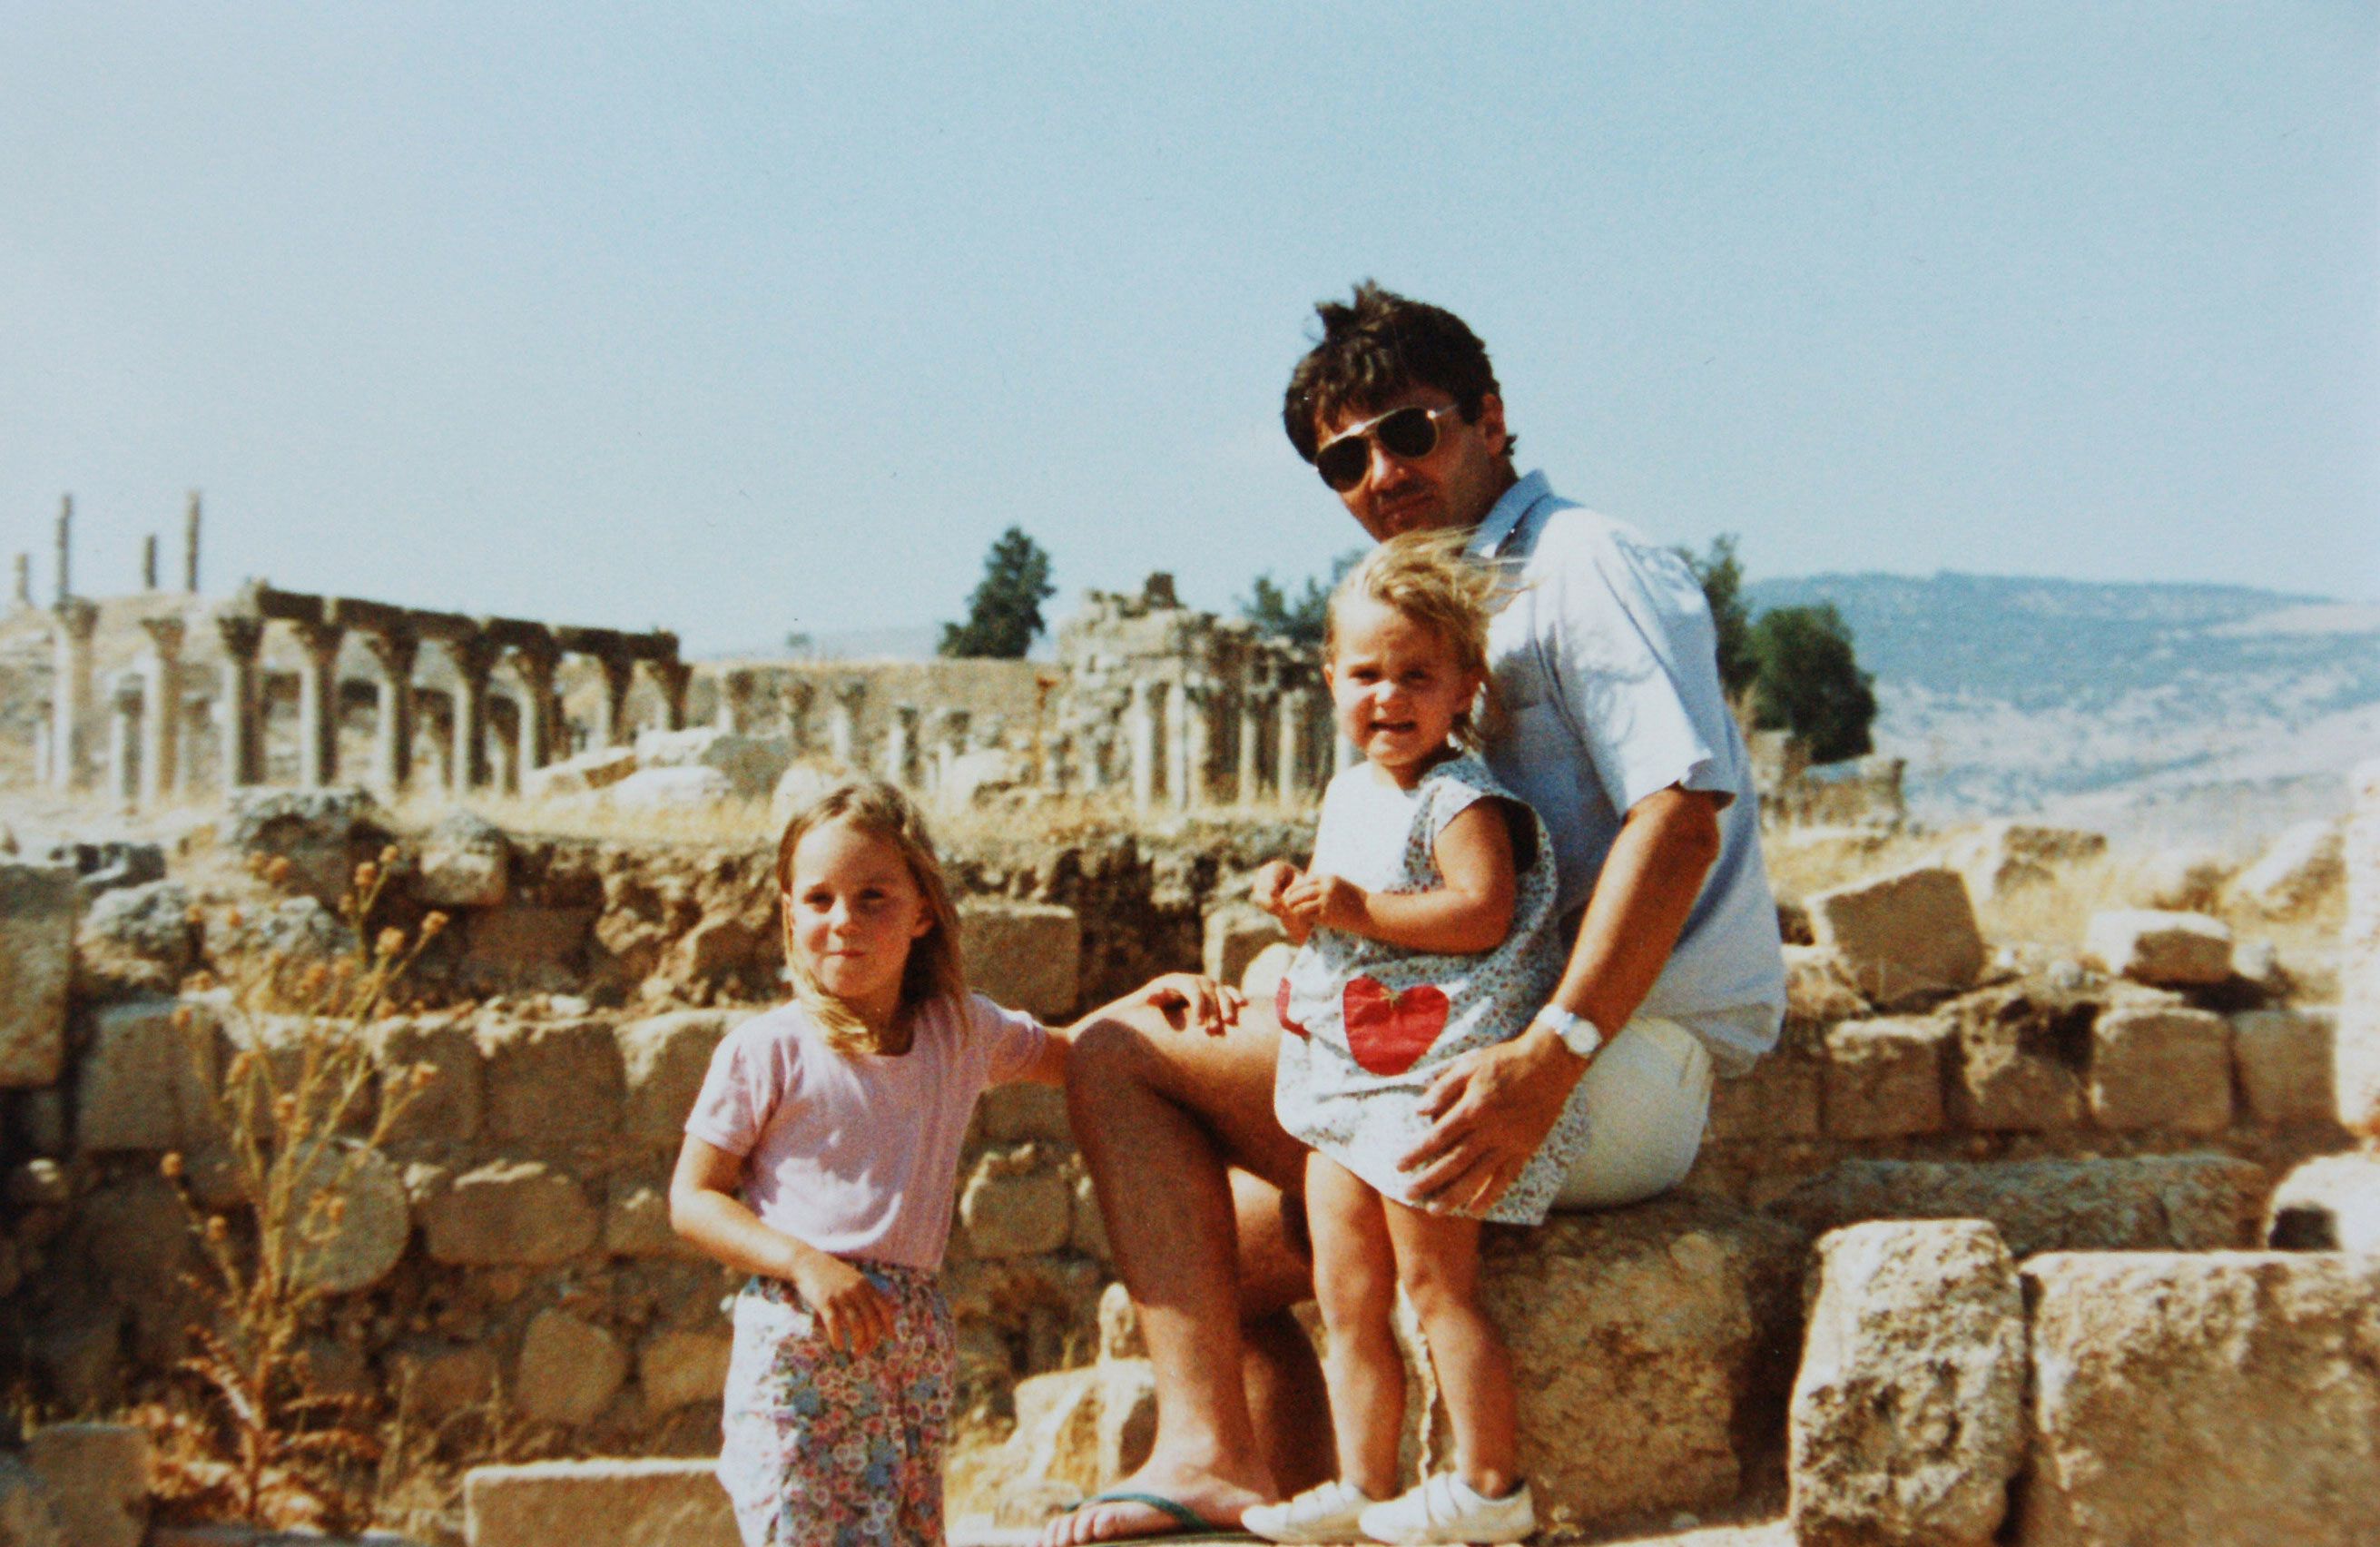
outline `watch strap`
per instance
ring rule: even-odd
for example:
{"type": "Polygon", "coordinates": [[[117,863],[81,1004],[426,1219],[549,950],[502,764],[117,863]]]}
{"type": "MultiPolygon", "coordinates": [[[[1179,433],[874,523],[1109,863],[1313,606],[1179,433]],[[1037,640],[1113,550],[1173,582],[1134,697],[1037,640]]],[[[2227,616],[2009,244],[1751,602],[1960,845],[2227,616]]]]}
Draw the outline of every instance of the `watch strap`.
{"type": "Polygon", "coordinates": [[[1583,1059],[1590,1059],[1605,1045],[1606,1038],[1593,1021],[1556,1005],[1548,1005],[1538,1011],[1533,1020],[1551,1029],[1570,1051],[1583,1059]]]}

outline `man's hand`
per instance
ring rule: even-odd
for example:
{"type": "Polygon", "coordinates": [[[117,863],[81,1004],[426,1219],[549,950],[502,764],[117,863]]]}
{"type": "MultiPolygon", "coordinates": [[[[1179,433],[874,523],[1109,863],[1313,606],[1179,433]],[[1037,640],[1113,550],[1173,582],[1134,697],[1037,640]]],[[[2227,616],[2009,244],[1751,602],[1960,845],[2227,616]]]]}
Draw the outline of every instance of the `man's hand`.
{"type": "Polygon", "coordinates": [[[1533,1027],[1519,1039],[1460,1055],[1437,1076],[1424,1094],[1419,1110],[1433,1121],[1429,1135],[1400,1162],[1401,1171],[1414,1173],[1414,1195],[1422,1201],[1450,1204],[1475,1213],[1492,1205],[1521,1174],[1551,1130],[1587,1065],[1545,1027],[1533,1027]]]}
{"type": "Polygon", "coordinates": [[[1287,921],[1293,921],[1310,931],[1313,927],[1325,927],[1360,933],[1366,920],[1367,895],[1365,889],[1339,876],[1322,872],[1308,872],[1291,884],[1281,895],[1287,921]]]}
{"type": "Polygon", "coordinates": [[[1163,1014],[1169,1024],[1178,1030],[1193,1024],[1209,1036],[1220,1036],[1236,1025],[1246,997],[1237,989],[1198,973],[1179,972],[1160,976],[1143,989],[1138,997],[1163,1014]]]}
{"type": "Polygon", "coordinates": [[[892,1304],[857,1269],[840,1258],[812,1249],[798,1255],[788,1275],[795,1289],[820,1318],[831,1346],[856,1358],[864,1356],[893,1331],[894,1312],[892,1304]]]}

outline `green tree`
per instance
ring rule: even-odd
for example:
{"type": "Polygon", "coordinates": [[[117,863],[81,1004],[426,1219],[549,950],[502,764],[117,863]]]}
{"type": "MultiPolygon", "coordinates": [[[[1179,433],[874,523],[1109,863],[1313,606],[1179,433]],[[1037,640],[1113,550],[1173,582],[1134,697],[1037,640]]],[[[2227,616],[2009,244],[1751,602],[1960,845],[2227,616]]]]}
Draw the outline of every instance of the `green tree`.
{"type": "Polygon", "coordinates": [[[1753,647],[1753,623],[1742,594],[1742,572],[1736,551],[1736,534],[1729,533],[1714,537],[1707,554],[1700,556],[1682,545],[1676,551],[1703,589],[1716,629],[1718,667],[1723,690],[1730,700],[1737,700],[1755,684],[1760,666],[1753,647]]]}
{"type": "Polygon", "coordinates": [[[1264,634],[1305,647],[1318,649],[1325,635],[1329,597],[1340,579],[1361,560],[1365,550],[1355,549],[1342,554],[1333,560],[1329,583],[1309,576],[1301,592],[1293,596],[1273,580],[1269,572],[1256,577],[1250,595],[1239,600],[1240,615],[1264,634]]]}
{"type": "Polygon", "coordinates": [[[946,657],[1022,658],[1045,626],[1039,604],[1055,592],[1050,579],[1050,560],[1045,550],[1019,528],[1011,526],[987,552],[983,578],[970,597],[968,615],[963,624],[944,624],[938,652],[946,657]]]}
{"type": "Polygon", "coordinates": [[[1877,710],[1871,676],[1858,667],[1852,631],[1830,602],[1814,605],[1781,607],[1764,613],[1750,628],[1750,649],[1758,664],[1753,690],[1755,725],[1763,728],[1790,730],[1806,741],[1813,762],[1830,762],[1872,751],[1870,729],[1877,710]]]}

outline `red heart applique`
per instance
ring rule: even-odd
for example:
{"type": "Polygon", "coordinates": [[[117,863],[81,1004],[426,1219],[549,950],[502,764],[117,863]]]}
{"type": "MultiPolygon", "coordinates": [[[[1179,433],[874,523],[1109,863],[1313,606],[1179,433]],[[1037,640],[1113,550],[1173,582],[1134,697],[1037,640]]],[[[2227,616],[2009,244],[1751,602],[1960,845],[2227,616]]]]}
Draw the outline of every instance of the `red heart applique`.
{"type": "Polygon", "coordinates": [[[1435,985],[1421,984],[1395,995],[1369,977],[1358,977],[1346,983],[1342,998],[1343,1022],[1351,1052],[1360,1066],[1377,1076],[1396,1076],[1407,1070],[1429,1049],[1445,1028],[1449,1011],[1448,995],[1435,985]]]}
{"type": "Polygon", "coordinates": [[[1305,1028],[1292,1017],[1289,1012],[1291,1001],[1291,985],[1285,974],[1277,983],[1274,1004],[1277,1022],[1283,1030],[1302,1038],[1309,1038],[1310,1034],[1305,1028]]]}

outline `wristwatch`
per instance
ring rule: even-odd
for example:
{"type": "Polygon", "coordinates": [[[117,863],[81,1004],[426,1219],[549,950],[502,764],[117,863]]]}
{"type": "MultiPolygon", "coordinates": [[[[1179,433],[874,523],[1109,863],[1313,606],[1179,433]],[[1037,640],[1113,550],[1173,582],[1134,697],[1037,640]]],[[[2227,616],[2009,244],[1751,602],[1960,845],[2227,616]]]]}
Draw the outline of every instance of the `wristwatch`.
{"type": "Polygon", "coordinates": [[[1591,1060],[1607,1041],[1594,1022],[1558,1005],[1549,1004],[1539,1010],[1533,1018],[1533,1024],[1544,1025],[1554,1033],[1569,1050],[1583,1060],[1591,1060]]]}

